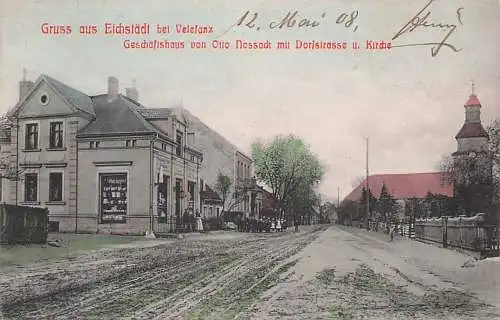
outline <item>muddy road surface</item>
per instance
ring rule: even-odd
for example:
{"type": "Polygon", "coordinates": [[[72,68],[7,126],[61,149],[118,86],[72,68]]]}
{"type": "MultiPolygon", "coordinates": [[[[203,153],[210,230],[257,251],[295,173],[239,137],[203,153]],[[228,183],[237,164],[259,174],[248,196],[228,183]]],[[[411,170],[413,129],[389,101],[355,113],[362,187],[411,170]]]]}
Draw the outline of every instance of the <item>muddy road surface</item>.
{"type": "Polygon", "coordinates": [[[267,290],[277,284],[295,263],[294,256],[323,232],[326,227],[306,227],[298,233],[245,234],[239,233],[229,237],[211,236],[190,237],[150,247],[128,247],[98,251],[74,258],[64,258],[26,266],[22,268],[10,268],[0,271],[0,293],[3,319],[218,319],[233,318],[248,308],[267,290]]]}

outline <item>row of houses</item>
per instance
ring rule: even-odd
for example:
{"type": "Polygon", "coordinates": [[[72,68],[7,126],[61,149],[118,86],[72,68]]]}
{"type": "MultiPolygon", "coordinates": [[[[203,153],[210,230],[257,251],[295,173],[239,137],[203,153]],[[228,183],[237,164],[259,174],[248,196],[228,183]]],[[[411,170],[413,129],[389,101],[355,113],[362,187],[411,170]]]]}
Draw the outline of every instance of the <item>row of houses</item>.
{"type": "Polygon", "coordinates": [[[118,78],[109,77],[107,92],[92,97],[46,75],[41,75],[35,82],[24,78],[19,84],[19,101],[8,113],[1,124],[0,141],[1,168],[0,200],[5,203],[49,208],[51,224],[61,232],[111,232],[121,234],[142,234],[156,232],[171,231],[182,222],[182,217],[186,214],[208,217],[221,215],[223,208],[221,196],[214,190],[219,172],[230,177],[233,183],[229,196],[230,210],[248,217],[259,215],[263,209],[263,194],[267,193],[253,178],[252,159],[226,139],[213,130],[183,107],[147,108],[139,102],[138,90],[134,87],[126,88],[125,94],[120,94],[118,78]]]}

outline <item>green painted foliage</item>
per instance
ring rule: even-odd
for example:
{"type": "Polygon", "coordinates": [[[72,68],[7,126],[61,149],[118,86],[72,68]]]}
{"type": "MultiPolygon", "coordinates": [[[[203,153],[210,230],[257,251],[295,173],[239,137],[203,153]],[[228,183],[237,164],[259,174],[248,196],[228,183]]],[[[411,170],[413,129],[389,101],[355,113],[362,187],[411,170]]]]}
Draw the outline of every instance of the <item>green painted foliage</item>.
{"type": "Polygon", "coordinates": [[[312,153],[308,145],[301,139],[293,135],[283,136],[280,135],[268,142],[259,141],[253,144],[252,151],[257,178],[271,188],[275,196],[279,199],[282,204],[289,201],[300,198],[309,197],[311,187],[320,182],[324,174],[324,169],[318,158],[312,153]]]}

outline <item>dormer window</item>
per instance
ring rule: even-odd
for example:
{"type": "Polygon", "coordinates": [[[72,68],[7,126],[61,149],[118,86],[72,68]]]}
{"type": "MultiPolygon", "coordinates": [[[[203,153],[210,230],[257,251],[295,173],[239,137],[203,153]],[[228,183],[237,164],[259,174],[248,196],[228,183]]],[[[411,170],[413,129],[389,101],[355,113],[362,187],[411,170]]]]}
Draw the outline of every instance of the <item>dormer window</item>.
{"type": "Polygon", "coordinates": [[[90,144],[90,149],[95,149],[99,147],[99,141],[91,141],[90,144]]]}
{"type": "Polygon", "coordinates": [[[136,145],[136,140],[126,140],[126,146],[127,148],[131,147],[135,147],[136,145]]]}

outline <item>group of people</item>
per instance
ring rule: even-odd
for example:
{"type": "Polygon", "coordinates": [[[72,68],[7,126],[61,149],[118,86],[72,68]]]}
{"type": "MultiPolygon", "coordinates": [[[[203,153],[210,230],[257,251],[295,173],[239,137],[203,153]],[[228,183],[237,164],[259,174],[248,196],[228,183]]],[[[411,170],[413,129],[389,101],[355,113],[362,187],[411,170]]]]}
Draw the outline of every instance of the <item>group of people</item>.
{"type": "Polygon", "coordinates": [[[242,219],[237,222],[238,231],[243,232],[281,232],[286,230],[288,226],[287,220],[283,219],[272,218],[266,217],[255,219],[257,218],[242,219]]]}

